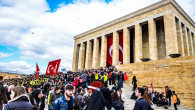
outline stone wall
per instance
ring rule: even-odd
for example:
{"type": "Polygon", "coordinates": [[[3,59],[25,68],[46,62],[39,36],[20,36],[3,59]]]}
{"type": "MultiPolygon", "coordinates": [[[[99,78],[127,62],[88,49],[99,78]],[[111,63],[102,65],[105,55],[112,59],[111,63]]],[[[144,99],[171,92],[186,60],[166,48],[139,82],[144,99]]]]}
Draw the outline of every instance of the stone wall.
{"type": "Polygon", "coordinates": [[[151,79],[153,84],[154,90],[160,92],[164,92],[165,86],[165,80],[167,81],[167,85],[169,86],[172,91],[174,90],[180,99],[182,104],[191,108],[195,108],[195,60],[195,56],[186,56],[188,57],[172,58],[159,60],[146,62],[134,63],[121,65],[117,66],[118,70],[121,70],[128,73],[128,79],[127,84],[128,82],[131,86],[132,78],[135,75],[137,78],[138,82],[138,86],[141,86],[146,85],[150,88],[150,84],[149,80],[151,79]]]}

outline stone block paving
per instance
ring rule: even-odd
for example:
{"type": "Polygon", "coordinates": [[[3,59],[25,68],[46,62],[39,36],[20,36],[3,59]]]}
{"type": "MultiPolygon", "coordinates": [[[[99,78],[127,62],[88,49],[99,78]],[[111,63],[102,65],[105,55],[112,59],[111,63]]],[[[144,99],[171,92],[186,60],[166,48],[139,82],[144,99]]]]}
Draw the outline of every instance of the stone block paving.
{"type": "MultiPolygon", "coordinates": [[[[131,86],[125,83],[124,84],[122,90],[125,95],[125,103],[124,104],[125,110],[132,110],[134,107],[136,101],[132,99],[130,99],[131,94],[133,93],[132,88],[131,86]]],[[[177,106],[178,110],[192,110],[182,105],[178,105],[180,106],[177,106]]],[[[154,110],[167,110],[163,108],[165,107],[157,107],[156,104],[154,110]]],[[[168,110],[174,110],[174,108],[173,104],[170,106],[168,106],[168,110]]],[[[107,86],[111,89],[112,87],[112,85],[107,86]]]]}

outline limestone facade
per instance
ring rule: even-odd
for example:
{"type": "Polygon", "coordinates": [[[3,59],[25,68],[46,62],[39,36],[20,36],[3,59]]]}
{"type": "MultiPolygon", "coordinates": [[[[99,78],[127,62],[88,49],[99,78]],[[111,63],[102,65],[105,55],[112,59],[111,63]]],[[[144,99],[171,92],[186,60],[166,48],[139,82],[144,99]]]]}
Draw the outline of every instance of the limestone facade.
{"type": "Polygon", "coordinates": [[[150,81],[151,79],[154,89],[154,91],[163,92],[165,91],[165,80],[167,83],[167,85],[173,92],[174,90],[180,99],[181,103],[182,104],[190,108],[195,109],[195,60],[195,56],[183,56],[185,57],[173,58],[166,59],[160,60],[156,60],[147,62],[133,63],[125,64],[117,66],[117,69],[123,71],[127,72],[128,77],[128,81],[127,82],[125,82],[132,86],[132,80],[133,76],[136,76],[137,80],[138,87],[142,87],[144,85],[149,87],[150,89],[150,81]]]}
{"type": "Polygon", "coordinates": [[[149,78],[152,78],[156,90],[162,91],[164,86],[164,79],[169,81],[168,85],[171,86],[171,89],[175,90],[181,98],[184,105],[191,107],[195,107],[194,83],[195,73],[194,68],[195,57],[194,59],[195,51],[195,23],[183,10],[174,0],[163,0],[159,2],[129,14],[100,26],[78,35],[74,37],[75,42],[74,47],[72,71],[76,72],[79,68],[81,70],[94,68],[96,69],[107,66],[107,38],[113,35],[113,48],[112,65],[114,65],[120,70],[128,73],[130,81],[133,75],[136,75],[140,81],[138,84],[139,86],[148,85],[149,83],[149,78]],[[123,31],[123,64],[119,66],[119,32],[123,31]],[[177,53],[181,54],[180,58],[173,59],[168,55],[177,53]],[[140,61],[143,58],[148,58],[152,61],[144,62],[140,61]],[[178,84],[182,84],[185,88],[180,88],[178,84]],[[190,100],[189,104],[186,100],[190,100]],[[186,81],[185,84],[181,82],[186,81]],[[160,79],[158,82],[158,77],[160,79]],[[190,90],[187,88],[190,87],[190,90]]]}
{"type": "Polygon", "coordinates": [[[72,67],[73,71],[77,71],[79,69],[84,70],[82,69],[98,68],[106,66],[106,62],[107,48],[106,46],[107,42],[107,37],[112,34],[113,38],[113,56],[112,60],[114,66],[119,64],[119,31],[123,31],[124,35],[123,36],[123,58],[124,64],[141,62],[140,58],[149,58],[152,60],[168,59],[170,54],[179,53],[183,56],[190,56],[194,55],[195,51],[194,47],[195,43],[194,41],[195,25],[194,21],[190,18],[174,0],[162,0],[162,1],[137,11],[105,24],[74,37],[75,41],[73,61],[73,65],[72,67]],[[131,37],[135,36],[134,37],[133,41],[131,41],[131,37]],[[133,29],[133,35],[130,34],[133,29]],[[131,46],[131,42],[135,44],[131,46]]]}

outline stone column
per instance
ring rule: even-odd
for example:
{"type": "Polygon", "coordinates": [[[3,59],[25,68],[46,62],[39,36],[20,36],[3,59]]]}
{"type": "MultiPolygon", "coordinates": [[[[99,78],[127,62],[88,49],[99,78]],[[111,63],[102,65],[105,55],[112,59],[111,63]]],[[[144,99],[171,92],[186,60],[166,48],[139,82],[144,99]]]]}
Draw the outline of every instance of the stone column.
{"type": "Polygon", "coordinates": [[[189,49],[190,53],[190,56],[194,55],[193,40],[192,39],[191,30],[188,31],[188,36],[189,40],[188,38],[189,42],[189,46],[190,48],[189,47],[190,51],[189,49]]]}
{"type": "Polygon", "coordinates": [[[119,65],[119,36],[117,31],[114,31],[113,34],[113,54],[112,61],[112,65],[116,65],[114,66],[119,65]]]}
{"type": "Polygon", "coordinates": [[[157,60],[158,59],[157,48],[157,41],[156,26],[155,21],[152,19],[151,18],[148,22],[149,36],[149,45],[150,59],[153,60],[157,60]]]}
{"type": "Polygon", "coordinates": [[[167,58],[172,58],[168,56],[171,54],[178,53],[178,44],[176,30],[175,16],[171,13],[171,14],[164,15],[164,22],[165,34],[166,50],[166,54],[167,58]]]}
{"type": "Polygon", "coordinates": [[[185,33],[184,37],[186,38],[186,43],[187,51],[187,55],[185,56],[190,56],[189,41],[188,39],[190,39],[188,37],[187,28],[185,24],[184,25],[184,35],[185,33]]]}
{"type": "Polygon", "coordinates": [[[141,62],[141,60],[139,60],[143,57],[142,54],[142,29],[140,24],[136,24],[135,27],[135,62],[141,62]]]}
{"type": "Polygon", "coordinates": [[[92,67],[92,63],[91,65],[92,62],[92,58],[91,60],[92,56],[92,45],[90,44],[92,44],[90,40],[86,42],[88,43],[87,44],[86,57],[86,69],[91,69],[92,67]]]}
{"type": "Polygon", "coordinates": [[[100,63],[101,67],[106,67],[106,62],[107,58],[106,60],[107,56],[107,37],[104,35],[102,35],[101,44],[101,59],[100,63]]]}
{"type": "Polygon", "coordinates": [[[126,64],[130,63],[130,33],[128,28],[127,27],[123,29],[123,63],[126,64]]]}
{"type": "Polygon", "coordinates": [[[79,48],[78,44],[75,43],[74,48],[73,59],[72,70],[73,72],[77,72],[78,68],[78,62],[79,52],[79,48]]]}
{"type": "Polygon", "coordinates": [[[97,38],[94,38],[94,44],[93,49],[94,47],[93,52],[93,61],[92,68],[98,69],[99,68],[98,64],[99,58],[99,52],[98,54],[99,50],[99,42],[97,38]]]}
{"type": "Polygon", "coordinates": [[[181,56],[185,56],[184,49],[184,45],[182,33],[181,21],[179,20],[178,19],[177,28],[177,35],[179,39],[178,40],[178,50],[181,55],[181,56]],[[180,45],[180,46],[179,47],[179,45],[180,45]]]}
{"type": "Polygon", "coordinates": [[[191,33],[192,39],[192,43],[194,52],[193,55],[195,55],[195,38],[194,33],[191,33]]]}
{"type": "Polygon", "coordinates": [[[81,43],[80,51],[79,56],[79,68],[80,70],[84,70],[84,64],[85,50],[85,44],[83,43],[81,43]]]}

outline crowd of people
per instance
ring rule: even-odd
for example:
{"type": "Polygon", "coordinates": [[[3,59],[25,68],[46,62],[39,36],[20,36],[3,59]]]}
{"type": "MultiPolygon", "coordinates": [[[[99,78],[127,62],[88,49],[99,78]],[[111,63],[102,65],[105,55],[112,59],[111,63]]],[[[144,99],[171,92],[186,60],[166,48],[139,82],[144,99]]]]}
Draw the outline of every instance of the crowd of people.
{"type": "MultiPolygon", "coordinates": [[[[132,80],[133,89],[132,90],[134,91],[131,96],[130,98],[135,100],[139,100],[139,98],[144,99],[148,103],[144,105],[146,105],[149,104],[150,110],[153,110],[154,108],[154,104],[156,104],[156,106],[161,107],[161,106],[165,108],[166,109],[168,109],[168,106],[171,106],[171,96],[173,96],[173,102],[175,110],[177,110],[177,105],[179,105],[179,103],[180,103],[178,98],[176,94],[175,95],[175,91],[171,91],[167,85],[165,88],[165,92],[160,93],[152,90],[149,90],[147,86],[143,86],[142,88],[137,88],[137,80],[135,75],[132,80]],[[136,92],[140,91],[141,95],[142,96],[137,95],[138,93],[136,92]]],[[[139,110],[138,108],[137,110],[139,110]]]]}
{"type": "MultiPolygon", "coordinates": [[[[0,84],[0,110],[44,110],[46,107],[49,110],[124,110],[125,97],[122,90],[123,86],[123,82],[127,79],[127,75],[121,71],[119,71],[113,66],[105,67],[105,68],[85,70],[76,72],[69,71],[65,74],[60,72],[56,75],[39,75],[39,79],[36,79],[35,75],[29,75],[25,77],[21,78],[13,79],[9,79],[3,80],[0,84]],[[99,89],[92,89],[90,84],[94,82],[100,82],[104,85],[99,89]],[[108,85],[112,85],[111,89],[108,88],[108,85]]],[[[141,88],[137,87],[137,81],[135,76],[132,81],[134,86],[133,89],[135,91],[131,98],[136,99],[136,104],[135,102],[134,110],[150,110],[154,109],[152,104],[157,104],[160,106],[167,105],[169,102],[161,102],[161,98],[162,100],[164,95],[157,94],[156,92],[154,97],[150,97],[153,95],[148,91],[147,86],[141,88]],[[142,103],[145,103],[145,106],[143,107],[142,103]]]]}
{"type": "Polygon", "coordinates": [[[56,75],[51,76],[47,75],[39,75],[39,79],[36,79],[35,75],[29,75],[22,78],[16,78],[3,80],[0,84],[0,109],[7,110],[44,110],[48,104],[48,110],[89,110],[103,110],[105,109],[110,110],[123,110],[124,108],[123,103],[126,102],[121,88],[123,87],[124,75],[122,71],[118,71],[115,67],[111,66],[109,68],[105,67],[105,68],[86,70],[75,72],[68,71],[66,74],[60,72],[56,75]],[[91,83],[96,81],[103,83],[102,87],[94,92],[88,87],[91,83]],[[111,90],[106,86],[113,85],[113,87],[111,90]]]}

